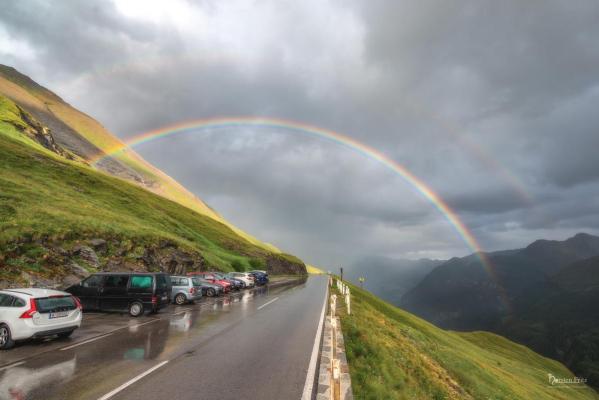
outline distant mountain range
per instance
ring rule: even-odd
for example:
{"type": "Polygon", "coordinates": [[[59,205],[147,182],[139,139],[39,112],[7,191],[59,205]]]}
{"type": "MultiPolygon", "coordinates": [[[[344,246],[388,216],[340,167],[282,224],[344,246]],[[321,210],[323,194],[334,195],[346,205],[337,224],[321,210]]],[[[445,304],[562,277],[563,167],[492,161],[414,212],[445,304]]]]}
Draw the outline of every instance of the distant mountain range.
{"type": "Polygon", "coordinates": [[[359,278],[362,277],[366,279],[363,285],[365,289],[393,304],[398,305],[403,295],[413,288],[428,274],[436,267],[443,263],[443,260],[418,259],[420,260],[398,259],[379,256],[368,256],[346,267],[344,277],[357,285],[360,285],[359,278]]]}
{"type": "Polygon", "coordinates": [[[487,330],[496,332],[529,346],[547,356],[559,359],[575,372],[587,377],[592,386],[599,387],[599,237],[581,233],[563,241],[539,240],[522,249],[494,252],[487,254],[492,266],[492,272],[487,270],[477,255],[451,259],[435,268],[401,299],[400,306],[446,329],[463,330],[487,330]]]}

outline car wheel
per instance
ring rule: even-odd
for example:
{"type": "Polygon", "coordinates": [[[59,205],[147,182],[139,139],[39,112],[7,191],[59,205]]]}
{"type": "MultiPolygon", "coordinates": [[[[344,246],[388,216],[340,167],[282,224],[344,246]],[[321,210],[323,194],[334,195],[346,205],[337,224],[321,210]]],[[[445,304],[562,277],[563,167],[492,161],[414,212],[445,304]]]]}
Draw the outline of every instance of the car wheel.
{"type": "Polygon", "coordinates": [[[129,309],[129,314],[134,317],[137,317],[143,314],[144,308],[142,303],[137,301],[130,304],[129,309]]]}
{"type": "Polygon", "coordinates": [[[184,305],[187,300],[186,296],[184,294],[180,293],[175,296],[175,303],[178,305],[184,305]]]}
{"type": "Polygon", "coordinates": [[[214,297],[215,295],[215,290],[212,288],[208,288],[207,291],[207,296],[210,297],[214,297]]]}
{"type": "Polygon", "coordinates": [[[73,334],[74,330],[70,330],[70,331],[59,333],[57,336],[60,338],[67,338],[71,336],[73,334]]]}
{"type": "Polygon", "coordinates": [[[11,333],[9,328],[7,325],[3,324],[1,325],[0,326],[0,349],[6,350],[11,348],[13,347],[15,343],[12,339],[11,333]]]}

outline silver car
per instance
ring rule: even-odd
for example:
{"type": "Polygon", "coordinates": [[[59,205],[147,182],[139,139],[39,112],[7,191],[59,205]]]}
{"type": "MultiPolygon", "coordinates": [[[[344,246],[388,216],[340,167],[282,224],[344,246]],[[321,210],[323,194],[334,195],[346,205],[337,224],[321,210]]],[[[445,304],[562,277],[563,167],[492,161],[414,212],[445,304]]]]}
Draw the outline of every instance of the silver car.
{"type": "Polygon", "coordinates": [[[174,304],[180,305],[198,300],[202,297],[202,290],[200,282],[197,278],[182,276],[171,276],[172,290],[172,297],[174,304]]]}
{"type": "Polygon", "coordinates": [[[235,279],[241,280],[245,284],[245,288],[250,288],[255,286],[255,278],[250,274],[246,272],[231,272],[226,275],[228,276],[235,279]]]}

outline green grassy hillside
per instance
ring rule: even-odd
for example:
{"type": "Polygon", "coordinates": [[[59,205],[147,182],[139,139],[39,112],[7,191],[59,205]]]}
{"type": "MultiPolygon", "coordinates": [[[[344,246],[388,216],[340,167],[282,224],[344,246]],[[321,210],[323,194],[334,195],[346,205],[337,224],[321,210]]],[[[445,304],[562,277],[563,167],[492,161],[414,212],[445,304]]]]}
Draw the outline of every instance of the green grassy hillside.
{"type": "Polygon", "coordinates": [[[14,102],[0,94],[0,281],[17,282],[23,271],[48,278],[53,278],[68,274],[67,265],[75,261],[92,271],[98,267],[77,258],[77,252],[71,250],[96,238],[108,241],[100,256],[100,269],[110,264],[133,269],[143,268],[157,260],[166,265],[186,264],[193,268],[230,270],[265,267],[270,263],[280,269],[290,266],[305,273],[303,263],[295,257],[271,252],[246,240],[223,223],[123,180],[106,175],[78,162],[69,160],[47,149],[31,138],[27,133],[31,128],[14,102]]]}
{"type": "Polygon", "coordinates": [[[485,332],[461,333],[443,330],[411,314],[389,304],[365,291],[352,286],[352,314],[348,317],[342,309],[342,325],[354,394],[357,399],[544,399],[599,399],[597,393],[590,388],[581,384],[558,387],[549,384],[548,373],[560,378],[570,378],[574,375],[559,362],[543,357],[523,346],[514,343],[500,336],[485,332]]]}
{"type": "MultiPolygon", "coordinates": [[[[79,149],[78,155],[83,159],[92,160],[97,156],[107,154],[114,150],[122,147],[123,143],[97,121],[86,114],[72,107],[56,94],[11,67],[0,64],[0,94],[3,94],[32,112],[40,112],[65,124],[90,144],[92,149],[79,149]]],[[[134,183],[143,185],[147,189],[166,198],[227,225],[240,236],[244,237],[248,241],[271,252],[280,252],[275,246],[262,242],[245,232],[230,224],[211,208],[175,180],[146,161],[133,150],[128,149],[111,157],[133,172],[139,179],[130,180],[134,183]]],[[[103,168],[100,163],[99,168],[103,171],[118,175],[113,168],[103,168]]],[[[125,176],[130,179],[129,174],[125,176]]]]}

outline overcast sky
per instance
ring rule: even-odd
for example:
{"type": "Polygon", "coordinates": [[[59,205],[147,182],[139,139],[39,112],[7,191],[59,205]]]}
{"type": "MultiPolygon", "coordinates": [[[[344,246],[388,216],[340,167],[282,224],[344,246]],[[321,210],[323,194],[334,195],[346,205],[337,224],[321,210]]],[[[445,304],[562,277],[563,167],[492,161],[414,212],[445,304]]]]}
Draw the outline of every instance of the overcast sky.
{"type": "MultiPolygon", "coordinates": [[[[421,1],[375,1],[323,0],[285,1],[110,1],[0,1],[0,63],[12,65],[94,117],[122,139],[177,122],[207,117],[252,116],[285,118],[342,133],[377,149],[407,168],[449,203],[486,250],[521,247],[538,238],[563,239],[579,231],[599,233],[599,4],[595,1],[421,1]]],[[[400,176],[375,161],[332,142],[280,129],[242,128],[202,131],[163,139],[136,147],[140,154],[188,187],[237,226],[306,260],[330,268],[369,255],[412,258],[461,256],[471,252],[440,212],[400,176]]]]}

